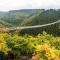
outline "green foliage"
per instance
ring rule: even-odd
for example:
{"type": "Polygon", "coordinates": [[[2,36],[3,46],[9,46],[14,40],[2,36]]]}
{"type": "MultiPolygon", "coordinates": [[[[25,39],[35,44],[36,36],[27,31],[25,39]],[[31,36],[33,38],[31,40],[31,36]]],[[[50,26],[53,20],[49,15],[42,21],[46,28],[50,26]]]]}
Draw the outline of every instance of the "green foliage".
{"type": "MultiPolygon", "coordinates": [[[[59,13],[58,12],[60,11],[53,9],[48,9],[50,10],[46,10],[39,14],[35,16],[30,17],[27,19],[23,21],[22,21],[21,25],[24,26],[31,26],[34,25],[32,26],[37,25],[41,25],[51,23],[59,20],[60,18],[59,13]]],[[[59,23],[49,26],[37,28],[33,29],[29,29],[23,30],[20,32],[31,34],[29,33],[33,34],[37,34],[43,32],[41,31],[45,31],[50,34],[56,35],[60,35],[59,32],[60,34],[60,29],[59,28],[60,24],[59,23]]]]}
{"type": "Polygon", "coordinates": [[[24,9],[20,10],[13,10],[6,12],[0,12],[0,19],[1,21],[0,22],[3,22],[4,27],[6,22],[6,26],[12,26],[10,25],[15,26],[20,26],[22,21],[26,19],[28,19],[28,17],[39,14],[40,13],[44,11],[44,9],[24,9]]]}
{"type": "MultiPolygon", "coordinates": [[[[10,56],[10,55],[14,56],[27,55],[32,56],[32,54],[36,53],[34,54],[39,55],[40,60],[59,60],[60,58],[60,37],[58,37],[55,35],[60,35],[60,31],[59,27],[60,25],[59,23],[51,26],[49,26],[40,28],[34,29],[21,30],[21,34],[22,32],[23,34],[25,33],[29,33],[34,35],[29,35],[27,34],[21,36],[19,32],[20,30],[16,30],[15,32],[11,31],[7,32],[8,33],[4,32],[2,31],[4,30],[1,30],[0,35],[0,57],[3,56],[10,56]],[[54,36],[50,34],[54,34],[55,36],[54,36]],[[38,35],[36,35],[34,34],[38,34],[38,35]],[[41,33],[39,34],[37,33],[41,33]]],[[[4,12],[4,16],[0,16],[0,27],[11,26],[22,25],[20,26],[34,25],[50,23],[58,20],[59,18],[60,20],[60,10],[56,10],[53,9],[45,11],[43,10],[33,10],[35,12],[32,12],[32,10],[27,10],[15,11],[9,11],[9,12],[5,17],[5,13],[4,12]],[[25,21],[22,21],[23,20],[25,21]]]]}
{"type": "Polygon", "coordinates": [[[55,37],[52,35],[50,35],[45,32],[44,32],[41,34],[39,34],[35,36],[27,35],[27,34],[22,36],[16,35],[17,34],[13,35],[9,34],[4,32],[3,34],[1,31],[0,36],[0,56],[4,56],[3,55],[7,56],[8,54],[8,56],[12,55],[15,56],[20,55],[18,56],[23,55],[28,55],[33,56],[31,55],[35,53],[38,54],[40,57],[40,59],[47,59],[47,60],[51,59],[49,60],[53,59],[54,60],[55,59],[56,60],[60,59],[59,57],[60,55],[60,37],[55,37]],[[56,55],[57,55],[57,56],[56,57],[56,55]]]}
{"type": "Polygon", "coordinates": [[[59,55],[59,50],[56,50],[53,46],[52,48],[49,44],[45,43],[45,44],[38,45],[37,44],[36,49],[35,53],[38,55],[39,55],[39,59],[42,60],[60,60],[59,55]]]}

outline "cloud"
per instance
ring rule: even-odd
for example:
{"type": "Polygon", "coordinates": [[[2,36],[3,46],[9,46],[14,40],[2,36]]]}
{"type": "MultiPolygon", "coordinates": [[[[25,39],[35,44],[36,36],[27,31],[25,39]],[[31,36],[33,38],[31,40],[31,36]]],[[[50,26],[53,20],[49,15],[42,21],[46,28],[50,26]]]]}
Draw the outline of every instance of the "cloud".
{"type": "Polygon", "coordinates": [[[31,9],[40,8],[46,8],[44,9],[51,8],[60,8],[60,0],[0,0],[0,11],[5,11],[18,9],[26,9],[33,8],[31,9]]]}
{"type": "Polygon", "coordinates": [[[51,8],[59,8],[60,4],[60,1],[58,0],[34,0],[36,1],[33,0],[32,4],[33,8],[46,8],[44,9],[51,8]]]}

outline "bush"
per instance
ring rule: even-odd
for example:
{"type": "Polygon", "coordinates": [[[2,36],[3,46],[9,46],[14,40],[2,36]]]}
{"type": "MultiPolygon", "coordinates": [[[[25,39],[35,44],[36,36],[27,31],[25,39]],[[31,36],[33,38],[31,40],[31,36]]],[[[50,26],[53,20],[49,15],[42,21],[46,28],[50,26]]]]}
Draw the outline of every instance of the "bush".
{"type": "Polygon", "coordinates": [[[55,37],[46,33],[46,32],[41,33],[43,34],[39,34],[35,36],[27,35],[27,34],[23,36],[21,36],[14,34],[16,35],[11,35],[7,33],[0,33],[0,56],[4,55],[11,56],[9,55],[16,56],[20,55],[18,56],[22,55],[26,55],[33,56],[31,55],[35,53],[38,54],[40,57],[40,59],[50,60],[48,59],[53,60],[51,59],[56,60],[60,59],[59,57],[60,55],[59,56],[60,50],[60,37],[55,37]],[[56,56],[57,54],[57,58],[56,56]]]}
{"type": "Polygon", "coordinates": [[[59,55],[59,50],[57,50],[53,47],[49,47],[51,46],[48,44],[44,44],[40,45],[37,45],[35,48],[37,49],[35,50],[36,56],[38,54],[40,58],[40,60],[45,60],[43,59],[48,60],[60,60],[59,55]]]}

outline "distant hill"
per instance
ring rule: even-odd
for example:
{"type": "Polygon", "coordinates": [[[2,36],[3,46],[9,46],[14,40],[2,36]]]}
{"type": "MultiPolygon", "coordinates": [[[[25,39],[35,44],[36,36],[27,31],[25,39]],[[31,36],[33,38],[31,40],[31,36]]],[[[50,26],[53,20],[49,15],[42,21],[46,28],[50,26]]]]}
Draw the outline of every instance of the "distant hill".
{"type": "MultiPolygon", "coordinates": [[[[21,26],[30,26],[34,25],[32,26],[37,25],[41,25],[54,22],[60,20],[60,10],[50,9],[48,10],[46,10],[41,13],[37,14],[39,15],[29,17],[29,18],[24,20],[23,22],[22,20],[21,26]]],[[[36,34],[37,34],[43,31],[47,31],[45,32],[53,34],[56,35],[54,34],[58,35],[60,31],[60,23],[57,23],[57,24],[49,26],[39,28],[29,29],[23,30],[21,31],[22,35],[23,33],[36,34]]]]}
{"type": "Polygon", "coordinates": [[[3,21],[13,25],[14,26],[18,26],[19,25],[20,27],[21,22],[26,19],[27,19],[32,16],[36,15],[44,11],[44,9],[23,9],[21,10],[13,10],[6,12],[0,12],[0,20],[4,20],[3,21]]]}
{"type": "Polygon", "coordinates": [[[0,27],[7,27],[11,26],[12,28],[13,25],[1,20],[0,21],[0,27]]]}
{"type": "Polygon", "coordinates": [[[57,11],[53,9],[49,9],[51,10],[42,11],[44,12],[37,14],[39,15],[34,16],[34,15],[25,20],[20,24],[22,25],[40,25],[50,23],[54,22],[60,19],[60,17],[58,11],[57,11]]]}
{"type": "MultiPolygon", "coordinates": [[[[21,10],[13,10],[6,12],[0,12],[0,27],[5,27],[18,26],[27,26],[36,25],[40,25],[54,22],[58,20],[60,20],[60,9],[55,10],[57,9],[50,9],[46,10],[42,9],[23,9],[21,10]]],[[[26,33],[24,32],[32,34],[40,33],[41,31],[45,31],[49,33],[52,33],[53,35],[53,33],[57,35],[58,35],[58,34],[60,31],[60,23],[50,26],[39,28],[35,29],[31,29],[21,30],[21,33],[26,33]]]]}

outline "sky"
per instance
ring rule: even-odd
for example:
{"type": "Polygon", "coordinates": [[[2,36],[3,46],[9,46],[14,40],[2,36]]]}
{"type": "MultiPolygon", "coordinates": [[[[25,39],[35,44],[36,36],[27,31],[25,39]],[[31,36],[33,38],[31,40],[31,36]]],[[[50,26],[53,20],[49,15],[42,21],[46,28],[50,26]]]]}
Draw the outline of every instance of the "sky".
{"type": "Polygon", "coordinates": [[[60,0],[0,0],[0,11],[7,11],[12,10],[25,9],[50,9],[51,8],[56,9],[60,9],[60,0]]]}

